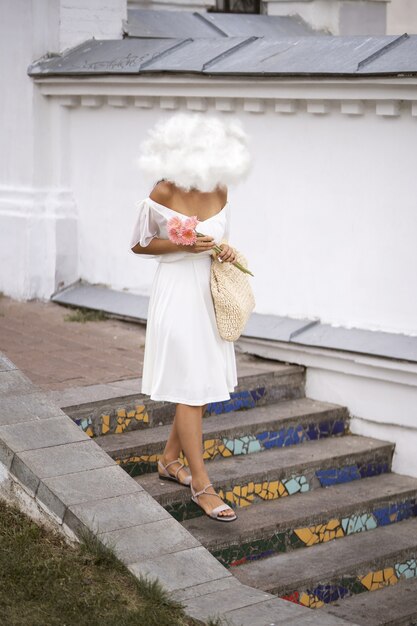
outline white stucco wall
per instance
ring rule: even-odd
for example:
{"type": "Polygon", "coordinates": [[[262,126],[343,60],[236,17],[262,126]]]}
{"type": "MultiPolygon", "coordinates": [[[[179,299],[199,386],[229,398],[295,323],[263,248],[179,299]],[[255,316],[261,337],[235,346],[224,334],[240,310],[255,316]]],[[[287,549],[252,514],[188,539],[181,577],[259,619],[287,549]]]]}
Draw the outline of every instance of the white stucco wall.
{"type": "Polygon", "coordinates": [[[399,35],[406,32],[409,34],[417,34],[417,5],[416,0],[391,0],[387,7],[387,34],[394,35],[399,35]]]}
{"type": "Polygon", "coordinates": [[[128,7],[133,9],[137,8],[157,10],[170,10],[203,11],[216,6],[216,0],[135,0],[128,0],[128,7]]]}
{"type": "Polygon", "coordinates": [[[281,16],[296,15],[301,17],[315,29],[327,32],[333,35],[385,35],[386,23],[386,8],[388,0],[264,0],[265,12],[269,15],[281,16]]]}
{"type": "MultiPolygon", "coordinates": [[[[263,113],[244,112],[240,104],[235,113],[241,120],[249,135],[254,156],[254,167],[247,182],[229,191],[232,213],[233,244],[246,252],[255,276],[253,282],[258,312],[319,319],[326,324],[417,334],[417,295],[414,285],[417,250],[414,244],[417,221],[415,208],[413,152],[417,137],[417,129],[409,102],[398,104],[398,115],[377,115],[375,102],[368,102],[360,115],[341,114],[339,102],[322,103],[299,101],[293,114],[280,114],[273,111],[270,102],[263,113]],[[324,107],[325,113],[310,113],[317,107],[324,107]]],[[[156,120],[171,113],[158,108],[118,107],[104,103],[98,108],[85,106],[69,109],[71,183],[79,215],[79,275],[85,280],[148,294],[156,264],[154,260],[133,255],[127,247],[135,218],[135,202],[149,194],[135,165],[139,143],[156,120]]],[[[383,102],[381,112],[393,111],[383,102]]]]}

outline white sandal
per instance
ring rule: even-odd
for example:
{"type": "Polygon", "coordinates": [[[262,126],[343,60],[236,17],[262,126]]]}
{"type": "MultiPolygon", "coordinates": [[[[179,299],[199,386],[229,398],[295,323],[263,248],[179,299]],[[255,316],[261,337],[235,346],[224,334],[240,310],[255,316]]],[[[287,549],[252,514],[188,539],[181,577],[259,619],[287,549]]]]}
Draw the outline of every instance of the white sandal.
{"type": "Polygon", "coordinates": [[[201,491],[195,492],[190,481],[191,494],[192,493],[191,499],[203,510],[206,515],[215,520],[223,522],[229,522],[234,521],[238,518],[235,513],[234,516],[228,515],[218,515],[220,512],[228,509],[233,510],[229,505],[225,504],[223,500],[219,494],[212,493],[212,494],[206,491],[207,488],[214,485],[210,483],[204,487],[201,491]],[[204,493],[207,493],[207,495],[214,495],[221,499],[223,504],[216,507],[208,514],[204,509],[198,502],[198,496],[204,493]]]}
{"type": "Polygon", "coordinates": [[[178,459],[168,463],[165,467],[162,462],[158,459],[158,470],[159,478],[165,480],[171,480],[185,486],[190,486],[191,484],[192,477],[190,474],[182,481],[178,479],[178,474],[181,469],[186,466],[178,459]],[[180,465],[175,472],[175,475],[171,475],[166,468],[175,463],[180,463],[180,465]],[[163,473],[161,475],[160,469],[163,473]]]}

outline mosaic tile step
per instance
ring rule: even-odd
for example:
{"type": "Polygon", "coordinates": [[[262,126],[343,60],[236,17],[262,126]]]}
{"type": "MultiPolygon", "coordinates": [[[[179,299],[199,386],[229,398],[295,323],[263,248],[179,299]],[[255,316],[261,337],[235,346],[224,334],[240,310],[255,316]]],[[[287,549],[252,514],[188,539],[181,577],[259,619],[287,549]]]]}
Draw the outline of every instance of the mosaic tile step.
{"type": "Polygon", "coordinates": [[[387,586],[372,593],[357,594],[334,604],[330,604],[323,607],[319,614],[325,613],[354,622],[361,626],[401,626],[417,624],[417,578],[410,578],[402,581],[400,585],[387,586]]]}
{"type": "MultiPolygon", "coordinates": [[[[351,435],[306,442],[301,445],[284,448],[273,448],[258,454],[235,456],[222,459],[210,465],[209,474],[211,480],[223,498],[234,507],[248,507],[254,504],[316,489],[329,484],[339,484],[371,476],[390,472],[393,444],[369,438],[351,435]]],[[[191,501],[189,489],[172,482],[159,480],[157,475],[154,473],[136,477],[135,480],[145,489],[178,520],[189,519],[203,514],[200,508],[191,501]]]]}
{"type": "Polygon", "coordinates": [[[278,499],[263,503],[261,510],[259,505],[247,507],[240,510],[238,519],[231,525],[222,526],[214,524],[205,516],[187,520],[183,522],[184,527],[196,537],[223,565],[233,567],[275,554],[303,547],[308,547],[353,534],[372,530],[378,527],[392,524],[417,515],[417,479],[390,473],[306,493],[302,497],[278,499]]]}
{"type": "Polygon", "coordinates": [[[340,541],[332,541],[313,546],[309,549],[292,551],[242,565],[231,570],[238,579],[245,584],[250,585],[312,608],[318,608],[330,602],[334,602],[358,593],[377,590],[383,587],[396,584],[417,576],[417,517],[397,523],[378,528],[371,532],[353,534],[340,541]]]}
{"type": "MultiPolygon", "coordinates": [[[[204,456],[207,461],[231,456],[246,455],[277,447],[279,448],[294,445],[313,440],[343,435],[346,429],[349,415],[346,408],[338,405],[305,398],[283,401],[245,411],[235,411],[229,414],[215,415],[203,419],[204,456]]],[[[97,437],[96,442],[132,476],[140,475],[157,469],[157,461],[164,448],[171,426],[167,425],[143,430],[138,430],[118,435],[108,435],[97,437]]]]}
{"type": "MultiPolygon", "coordinates": [[[[114,396],[114,388],[112,398],[87,401],[73,406],[62,407],[64,411],[91,437],[102,435],[121,434],[129,431],[172,423],[175,411],[175,403],[154,401],[142,394],[114,396]]],[[[205,416],[222,414],[240,410],[245,410],[281,401],[304,397],[305,369],[299,366],[275,363],[266,369],[265,365],[255,367],[252,363],[242,370],[247,373],[238,377],[238,385],[228,401],[207,404],[205,416]]]]}

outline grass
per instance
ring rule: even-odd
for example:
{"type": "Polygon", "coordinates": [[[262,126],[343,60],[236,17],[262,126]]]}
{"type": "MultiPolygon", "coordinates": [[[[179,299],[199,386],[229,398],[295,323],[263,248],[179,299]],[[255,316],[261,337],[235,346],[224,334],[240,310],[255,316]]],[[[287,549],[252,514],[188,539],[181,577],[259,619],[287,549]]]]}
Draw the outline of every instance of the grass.
{"type": "Polygon", "coordinates": [[[70,322],[74,322],[85,323],[89,321],[102,321],[108,319],[108,316],[102,311],[96,310],[92,310],[85,308],[81,307],[73,310],[73,312],[64,316],[64,321],[70,322]]]}
{"type": "MultiPolygon", "coordinates": [[[[134,577],[117,557],[111,547],[103,546],[92,533],[84,533],[80,545],[72,547],[57,533],[51,532],[36,524],[17,509],[0,501],[0,621],[3,626],[196,626],[196,622],[185,615],[181,604],[171,599],[168,592],[155,580],[134,577]]],[[[212,626],[218,622],[212,621],[212,626]]]]}

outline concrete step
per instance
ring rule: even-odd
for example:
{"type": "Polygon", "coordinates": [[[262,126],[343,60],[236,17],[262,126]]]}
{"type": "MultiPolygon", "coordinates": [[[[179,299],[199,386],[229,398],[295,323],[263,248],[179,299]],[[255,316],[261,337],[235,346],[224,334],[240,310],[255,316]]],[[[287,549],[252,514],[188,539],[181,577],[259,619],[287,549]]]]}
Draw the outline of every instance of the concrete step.
{"type": "Polygon", "coordinates": [[[417,516],[417,479],[390,473],[306,493],[302,497],[284,498],[267,502],[261,506],[251,506],[240,510],[237,521],[232,524],[215,524],[206,516],[184,521],[183,526],[191,533],[225,566],[235,566],[277,553],[289,551],[301,547],[307,547],[362,532],[417,516]]]}
{"type": "MultiPolygon", "coordinates": [[[[172,423],[175,411],[175,403],[151,400],[146,394],[121,392],[119,396],[114,385],[109,385],[108,398],[103,394],[102,385],[97,391],[99,398],[84,398],[82,402],[60,407],[90,436],[118,434],[128,431],[172,423]]],[[[209,403],[206,410],[205,416],[221,414],[242,409],[247,409],[266,405],[284,400],[300,398],[305,396],[305,368],[297,365],[290,365],[247,355],[238,355],[237,360],[238,384],[229,401],[209,403]]]]}
{"type": "Polygon", "coordinates": [[[417,624],[417,577],[403,580],[400,585],[389,586],[372,593],[366,593],[355,595],[340,602],[325,606],[319,614],[325,613],[354,622],[361,626],[411,626],[417,624]]]}
{"type": "MultiPolygon", "coordinates": [[[[203,420],[204,459],[209,460],[225,457],[250,454],[275,447],[283,447],[345,433],[349,416],[346,407],[330,403],[304,398],[289,400],[254,408],[249,411],[236,411],[226,414],[209,416],[203,420]]],[[[163,450],[172,425],[167,425],[149,429],[129,432],[118,435],[108,435],[96,437],[96,442],[132,476],[140,475],[157,469],[157,461],[163,450]]]]}
{"type": "Polygon", "coordinates": [[[417,517],[394,524],[378,528],[371,532],[360,533],[349,536],[340,541],[332,541],[314,546],[305,550],[296,550],[267,558],[237,567],[232,570],[236,577],[242,582],[312,608],[318,608],[330,602],[338,601],[349,596],[368,591],[373,591],[417,575],[417,517]]]}
{"type": "MultiPolygon", "coordinates": [[[[284,448],[274,448],[255,455],[247,455],[225,458],[210,465],[210,478],[221,496],[234,507],[248,507],[255,502],[277,499],[284,496],[307,492],[322,487],[389,472],[394,444],[369,438],[350,435],[307,442],[301,445],[284,448]]],[[[178,520],[189,519],[203,514],[200,508],[190,500],[190,490],[174,482],[162,481],[153,473],[134,478],[140,484],[178,520]]]]}

